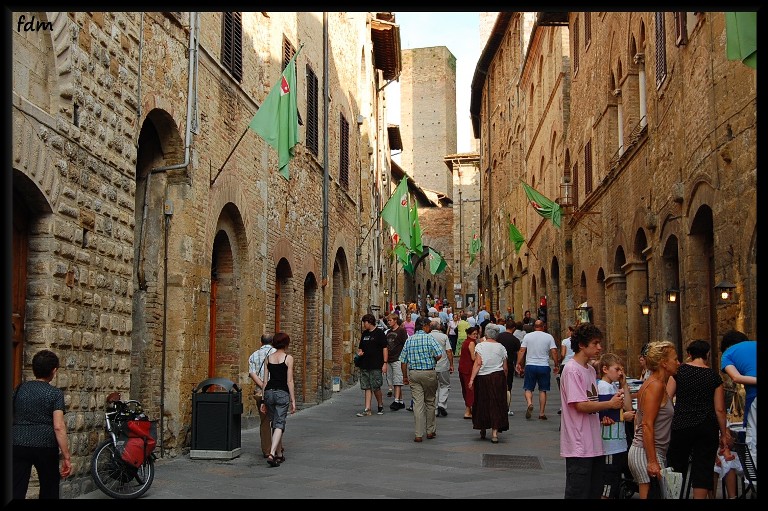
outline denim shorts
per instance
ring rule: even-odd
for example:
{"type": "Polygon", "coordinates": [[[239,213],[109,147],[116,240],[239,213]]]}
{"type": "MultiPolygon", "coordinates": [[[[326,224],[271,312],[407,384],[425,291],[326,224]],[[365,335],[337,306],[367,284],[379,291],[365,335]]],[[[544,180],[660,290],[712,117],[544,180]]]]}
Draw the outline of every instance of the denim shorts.
{"type": "Polygon", "coordinates": [[[534,391],[537,384],[540,391],[546,392],[550,390],[550,384],[551,370],[549,366],[525,365],[524,382],[524,391],[534,391]]]}
{"type": "Polygon", "coordinates": [[[269,416],[273,429],[279,429],[284,430],[290,404],[290,394],[284,390],[280,389],[267,389],[264,393],[264,402],[266,403],[268,418],[269,416]]]}

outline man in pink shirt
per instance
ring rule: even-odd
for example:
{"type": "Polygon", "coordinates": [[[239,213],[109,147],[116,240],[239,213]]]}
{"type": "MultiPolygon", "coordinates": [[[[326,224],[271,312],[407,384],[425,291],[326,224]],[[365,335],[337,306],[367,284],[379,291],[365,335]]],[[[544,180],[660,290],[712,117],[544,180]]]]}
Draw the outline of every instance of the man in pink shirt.
{"type": "Polygon", "coordinates": [[[598,358],[602,351],[602,332],[592,323],[580,323],[571,335],[571,347],[575,355],[563,366],[560,390],[562,407],[560,438],[560,454],[566,461],[566,474],[565,499],[600,499],[602,494],[604,455],[601,434],[601,425],[598,412],[602,410],[623,408],[622,390],[606,401],[598,401],[597,375],[589,360],[598,358]]]}

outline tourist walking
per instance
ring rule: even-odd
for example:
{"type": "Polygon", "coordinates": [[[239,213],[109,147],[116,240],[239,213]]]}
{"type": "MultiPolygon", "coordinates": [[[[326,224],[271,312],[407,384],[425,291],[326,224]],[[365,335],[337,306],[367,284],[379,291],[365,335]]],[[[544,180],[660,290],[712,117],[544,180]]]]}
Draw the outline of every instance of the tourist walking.
{"type": "Polygon", "coordinates": [[[39,484],[39,499],[59,499],[60,478],[67,478],[72,470],[71,457],[68,445],[67,428],[64,420],[65,400],[63,391],[50,384],[58,372],[59,364],[58,356],[54,352],[44,349],[36,353],[32,359],[32,368],[35,379],[23,382],[13,392],[12,456],[13,499],[25,499],[27,492],[33,465],[37,473],[39,484]],[[61,456],[61,468],[58,462],[61,456]]]}
{"type": "MultiPolygon", "coordinates": [[[[508,317],[506,320],[506,329],[498,334],[497,341],[504,346],[507,352],[507,360],[508,366],[516,361],[521,344],[520,339],[515,335],[516,329],[514,318],[508,317]]],[[[507,399],[508,415],[513,417],[514,413],[511,406],[511,392],[513,384],[515,371],[510,367],[508,367],[506,384],[507,388],[507,399]]]]}
{"type": "Polygon", "coordinates": [[[628,454],[628,462],[631,474],[639,487],[639,498],[647,499],[651,478],[660,478],[662,468],[666,467],[666,456],[671,437],[671,427],[674,411],[672,400],[667,393],[667,384],[670,376],[676,374],[680,364],[674,344],[668,341],[657,341],[650,343],[645,357],[647,367],[652,372],[642,385],[637,394],[638,401],[634,435],[628,454]]]}
{"type": "Polygon", "coordinates": [[[405,407],[402,396],[403,377],[399,360],[399,356],[406,341],[408,336],[405,330],[402,326],[402,321],[397,314],[388,314],[387,321],[390,327],[386,334],[388,352],[388,357],[387,361],[388,367],[385,374],[389,387],[393,389],[392,395],[394,399],[390,406],[390,410],[397,411],[405,407]]]}
{"type": "Polygon", "coordinates": [[[466,331],[467,337],[465,341],[461,346],[460,358],[458,367],[461,387],[465,406],[464,419],[472,419],[472,409],[474,402],[474,391],[468,385],[474,365],[476,344],[479,336],[479,327],[475,326],[473,327],[468,327],[466,331]]]}
{"type": "Polygon", "coordinates": [[[475,358],[473,368],[467,386],[474,391],[474,403],[472,409],[472,415],[473,429],[480,430],[480,439],[486,439],[486,429],[491,429],[491,443],[498,443],[498,433],[509,430],[509,424],[507,402],[507,379],[508,365],[506,348],[496,341],[499,333],[497,324],[488,323],[485,328],[485,340],[475,346],[475,358]]]}
{"type": "Polygon", "coordinates": [[[265,362],[267,357],[274,349],[272,346],[273,337],[265,334],[261,336],[261,347],[252,353],[249,359],[249,376],[256,385],[254,394],[259,421],[260,444],[263,458],[267,458],[271,447],[272,439],[272,428],[268,417],[266,413],[266,409],[261,406],[264,400],[263,393],[263,388],[265,384],[265,362]]]}
{"type": "Polygon", "coordinates": [[[438,381],[437,398],[437,408],[436,412],[438,416],[443,417],[447,416],[447,406],[450,389],[450,377],[454,370],[454,358],[452,349],[447,335],[443,330],[444,327],[437,317],[431,320],[431,329],[430,333],[442,348],[443,352],[441,357],[437,362],[435,369],[438,381]]]}
{"type": "Polygon", "coordinates": [[[296,408],[294,385],[294,359],[292,355],[287,354],[286,349],[290,344],[290,337],[285,332],[277,332],[273,338],[272,345],[274,349],[267,358],[265,376],[266,385],[264,389],[264,401],[262,405],[265,409],[271,422],[272,432],[272,439],[270,451],[267,457],[267,463],[273,468],[285,461],[283,442],[284,432],[288,413],[295,414],[296,408]]]}
{"type": "Polygon", "coordinates": [[[547,393],[550,389],[551,370],[549,363],[549,356],[553,359],[555,372],[559,374],[559,367],[557,347],[553,336],[545,331],[545,323],[538,319],[534,323],[534,331],[527,333],[523,339],[518,355],[516,367],[518,374],[524,375],[524,391],[527,408],[526,419],[531,419],[533,408],[532,398],[534,389],[538,386],[539,392],[539,420],[548,420],[545,411],[547,400],[547,393]],[[523,358],[525,358],[524,371],[522,364],[523,358]]]}
{"type": "Polygon", "coordinates": [[[407,339],[400,356],[404,384],[410,385],[413,402],[414,428],[414,442],[422,442],[425,433],[428,440],[436,437],[435,405],[438,383],[435,368],[436,362],[442,357],[442,350],[435,338],[429,335],[430,323],[427,318],[418,318],[415,324],[416,332],[407,339]]]}

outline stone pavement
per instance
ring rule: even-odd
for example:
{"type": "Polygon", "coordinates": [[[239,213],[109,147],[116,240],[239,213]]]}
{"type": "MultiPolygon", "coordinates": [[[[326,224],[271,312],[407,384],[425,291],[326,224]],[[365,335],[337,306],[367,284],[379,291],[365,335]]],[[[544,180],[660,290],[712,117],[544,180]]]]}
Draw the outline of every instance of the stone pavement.
{"type": "MultiPolygon", "coordinates": [[[[510,430],[499,435],[500,442],[496,444],[480,439],[470,420],[463,419],[463,402],[457,372],[452,377],[447,417],[437,417],[437,438],[414,443],[413,414],[405,409],[393,412],[388,408],[393,399],[384,397],[385,414],[381,416],[374,415],[361,418],[355,416],[363,407],[363,392],[356,386],[338,392],[321,404],[304,409],[288,417],[285,436],[286,462],[275,468],[269,467],[261,455],[257,428],[241,431],[241,456],[231,460],[191,460],[188,455],[157,460],[155,481],[143,499],[238,499],[242,498],[345,499],[381,498],[402,499],[459,498],[563,498],[566,462],[559,456],[559,417],[560,399],[554,373],[546,411],[549,421],[538,420],[538,391],[534,393],[534,411],[532,419],[526,421],[522,379],[515,379],[512,391],[514,416],[510,417],[510,430]]],[[[79,498],[92,499],[110,498],[97,490],[79,498]]],[[[404,397],[410,401],[410,388],[404,386],[404,397]]]]}

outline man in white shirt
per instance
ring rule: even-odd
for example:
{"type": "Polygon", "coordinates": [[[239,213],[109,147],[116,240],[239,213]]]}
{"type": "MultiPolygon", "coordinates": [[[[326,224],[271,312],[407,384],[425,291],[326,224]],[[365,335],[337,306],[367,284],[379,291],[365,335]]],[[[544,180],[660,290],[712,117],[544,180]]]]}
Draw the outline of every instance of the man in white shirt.
{"type": "Polygon", "coordinates": [[[554,372],[559,374],[559,359],[554,337],[545,331],[545,323],[537,319],[534,324],[534,331],[527,333],[523,339],[517,358],[516,371],[519,375],[524,375],[524,390],[527,406],[526,419],[530,419],[533,411],[532,396],[537,384],[539,389],[539,420],[548,420],[545,411],[547,399],[547,393],[550,389],[551,371],[549,364],[549,356],[554,362],[554,372]],[[526,361],[524,371],[521,365],[524,357],[526,361]]]}
{"type": "Polygon", "coordinates": [[[272,437],[271,425],[266,412],[262,412],[261,407],[263,400],[263,390],[259,383],[259,379],[262,383],[265,377],[264,368],[266,359],[273,350],[272,343],[273,337],[268,335],[262,335],[261,340],[262,346],[249,357],[249,376],[256,384],[255,394],[256,408],[258,412],[260,420],[260,441],[263,457],[267,458],[271,450],[271,435],[272,437]]]}

